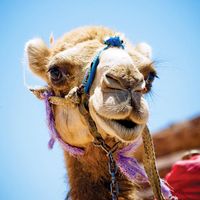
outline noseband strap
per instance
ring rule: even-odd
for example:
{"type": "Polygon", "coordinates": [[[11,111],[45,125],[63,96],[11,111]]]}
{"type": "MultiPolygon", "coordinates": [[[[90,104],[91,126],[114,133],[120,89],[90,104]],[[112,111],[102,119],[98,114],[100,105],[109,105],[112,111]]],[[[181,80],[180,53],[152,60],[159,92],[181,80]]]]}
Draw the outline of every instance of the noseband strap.
{"type": "Polygon", "coordinates": [[[93,60],[90,67],[87,71],[84,78],[83,82],[84,88],[84,92],[87,94],[89,94],[89,90],[90,90],[92,84],[95,77],[97,67],[99,63],[99,58],[102,52],[107,49],[111,47],[116,47],[124,49],[123,40],[121,40],[119,36],[113,36],[115,37],[111,37],[104,41],[104,45],[105,43],[107,46],[103,48],[103,49],[99,51],[93,60]]]}

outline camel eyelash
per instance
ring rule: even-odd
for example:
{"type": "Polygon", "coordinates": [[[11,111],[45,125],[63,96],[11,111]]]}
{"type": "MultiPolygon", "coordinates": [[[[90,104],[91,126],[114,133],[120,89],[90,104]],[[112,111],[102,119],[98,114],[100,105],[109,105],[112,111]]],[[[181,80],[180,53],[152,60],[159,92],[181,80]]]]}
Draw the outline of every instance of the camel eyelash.
{"type": "Polygon", "coordinates": [[[149,73],[145,80],[146,84],[146,93],[150,92],[152,87],[152,84],[155,78],[159,78],[156,72],[154,70],[153,72],[149,72],[149,73]]]}
{"type": "Polygon", "coordinates": [[[159,78],[156,72],[150,72],[147,77],[146,80],[146,82],[153,82],[155,78],[159,78]]]}

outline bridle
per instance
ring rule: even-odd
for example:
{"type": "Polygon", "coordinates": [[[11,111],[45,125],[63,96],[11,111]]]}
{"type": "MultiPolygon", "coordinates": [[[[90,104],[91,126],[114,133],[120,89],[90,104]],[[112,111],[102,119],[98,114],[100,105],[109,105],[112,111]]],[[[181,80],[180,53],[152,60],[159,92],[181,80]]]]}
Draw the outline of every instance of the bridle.
{"type": "MultiPolygon", "coordinates": [[[[167,199],[174,199],[177,197],[173,197],[167,185],[160,178],[157,171],[155,163],[155,156],[153,146],[152,139],[147,126],[146,126],[142,136],[138,137],[133,143],[119,150],[118,147],[119,142],[116,143],[111,147],[107,144],[98,131],[95,123],[90,115],[88,110],[85,105],[88,104],[89,97],[89,93],[92,83],[94,79],[97,67],[99,63],[99,58],[102,52],[109,48],[115,47],[124,49],[123,41],[117,36],[108,38],[105,42],[106,47],[99,51],[95,57],[90,67],[87,71],[85,75],[84,79],[81,85],[74,90],[73,89],[68,93],[67,98],[63,98],[54,96],[53,92],[49,89],[45,90],[40,94],[40,98],[45,99],[46,110],[48,126],[51,132],[51,138],[48,144],[49,148],[52,148],[56,139],[59,142],[63,149],[73,156],[75,157],[80,156],[84,154],[84,149],[72,146],[63,141],[55,127],[55,121],[52,108],[52,104],[59,105],[69,105],[73,104],[78,106],[80,112],[86,120],[90,132],[94,138],[93,144],[98,147],[102,148],[105,152],[108,158],[109,173],[111,176],[110,191],[112,196],[112,200],[118,200],[119,189],[116,177],[117,172],[119,167],[122,173],[130,180],[140,184],[146,182],[150,182],[155,196],[157,200],[164,200],[163,194],[167,199]],[[131,158],[124,155],[128,152],[134,152],[138,146],[143,142],[144,146],[144,166],[145,170],[141,168],[139,164],[135,158],[131,158]],[[117,151],[117,157],[115,161],[113,153],[117,151]]],[[[33,89],[32,92],[36,92],[33,89]]]]}
{"type": "Polygon", "coordinates": [[[99,62],[99,58],[102,52],[111,47],[116,47],[124,49],[123,40],[121,40],[119,36],[114,36],[116,37],[111,37],[104,41],[104,43],[107,45],[103,49],[99,51],[93,60],[91,64],[91,65],[90,69],[87,70],[83,81],[84,92],[87,94],[88,94],[93,81],[95,76],[97,65],[98,67],[99,62]]]}

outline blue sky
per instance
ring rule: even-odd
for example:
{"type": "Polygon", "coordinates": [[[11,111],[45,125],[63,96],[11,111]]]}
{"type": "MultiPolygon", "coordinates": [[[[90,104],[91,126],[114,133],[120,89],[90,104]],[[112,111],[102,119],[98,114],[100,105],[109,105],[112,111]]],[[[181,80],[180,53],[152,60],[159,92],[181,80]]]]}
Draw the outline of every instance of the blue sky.
{"type": "MultiPolygon", "coordinates": [[[[157,62],[157,68],[160,79],[155,81],[152,97],[148,98],[151,111],[149,126],[154,132],[173,123],[187,119],[200,114],[200,83],[199,79],[200,73],[200,1],[172,0],[165,1],[131,0],[118,1],[106,0],[96,1],[88,0],[80,1],[62,0],[52,1],[42,0],[28,1],[0,0],[0,17],[1,21],[0,42],[1,71],[0,88],[1,93],[0,104],[0,118],[1,124],[0,139],[0,199],[9,200],[58,200],[63,199],[67,190],[66,175],[63,159],[63,153],[57,144],[52,152],[47,149],[48,133],[45,121],[44,104],[36,99],[23,85],[23,51],[25,43],[31,38],[41,36],[47,43],[51,31],[56,38],[73,28],[84,25],[105,25],[123,33],[134,43],[145,41],[153,47],[153,57],[157,62]]],[[[32,85],[44,84],[27,72],[27,82],[32,85]]]]}

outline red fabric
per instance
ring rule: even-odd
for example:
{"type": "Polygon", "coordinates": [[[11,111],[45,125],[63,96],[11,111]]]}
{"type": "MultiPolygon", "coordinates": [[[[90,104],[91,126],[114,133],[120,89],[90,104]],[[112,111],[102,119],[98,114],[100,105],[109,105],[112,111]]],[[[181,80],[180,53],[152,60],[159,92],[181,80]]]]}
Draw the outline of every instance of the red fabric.
{"type": "Polygon", "coordinates": [[[179,200],[200,200],[200,155],[196,155],[187,160],[182,160],[175,163],[172,168],[171,172],[168,173],[165,179],[172,188],[174,192],[172,193],[177,196],[179,200]]]}

